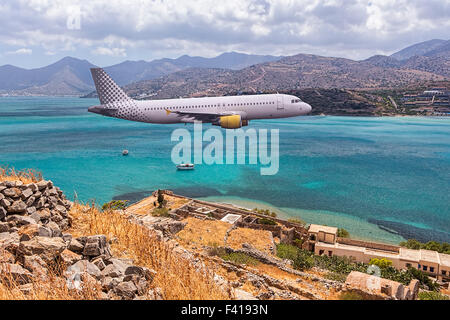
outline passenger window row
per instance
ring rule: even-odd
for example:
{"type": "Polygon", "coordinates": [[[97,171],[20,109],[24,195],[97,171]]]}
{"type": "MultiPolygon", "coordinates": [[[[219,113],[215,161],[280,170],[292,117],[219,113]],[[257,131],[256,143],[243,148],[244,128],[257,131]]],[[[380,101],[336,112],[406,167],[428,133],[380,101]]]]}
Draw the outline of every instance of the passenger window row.
{"type": "MultiPolygon", "coordinates": [[[[214,104],[212,105],[203,105],[185,106],[167,107],[169,108],[159,107],[145,108],[146,111],[153,110],[168,110],[189,109],[199,108],[212,107],[220,107],[220,104],[214,104]]],[[[222,104],[223,107],[247,106],[255,106],[262,105],[275,104],[274,100],[273,102],[269,102],[249,103],[244,103],[226,104],[222,104]]]]}

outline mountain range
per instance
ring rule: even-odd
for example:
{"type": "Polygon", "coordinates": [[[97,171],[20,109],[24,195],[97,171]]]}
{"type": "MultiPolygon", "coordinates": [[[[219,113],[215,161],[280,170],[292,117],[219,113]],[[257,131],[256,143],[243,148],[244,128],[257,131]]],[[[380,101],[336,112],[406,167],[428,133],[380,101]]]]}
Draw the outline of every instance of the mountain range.
{"type": "MultiPolygon", "coordinates": [[[[161,59],[150,61],[127,61],[111,66],[104,68],[120,86],[124,86],[127,92],[134,96],[143,96],[151,94],[155,97],[162,98],[224,94],[240,91],[254,92],[276,90],[282,91],[303,88],[382,88],[399,87],[431,81],[449,80],[450,76],[450,40],[435,39],[410,46],[389,56],[377,55],[361,61],[339,58],[302,54],[286,57],[264,55],[251,55],[233,52],[225,53],[213,58],[193,57],[185,55],[175,59],[161,59]]],[[[28,70],[9,65],[0,66],[0,93],[23,95],[83,95],[94,90],[89,68],[94,67],[89,61],[67,57],[46,67],[28,70]]]]}

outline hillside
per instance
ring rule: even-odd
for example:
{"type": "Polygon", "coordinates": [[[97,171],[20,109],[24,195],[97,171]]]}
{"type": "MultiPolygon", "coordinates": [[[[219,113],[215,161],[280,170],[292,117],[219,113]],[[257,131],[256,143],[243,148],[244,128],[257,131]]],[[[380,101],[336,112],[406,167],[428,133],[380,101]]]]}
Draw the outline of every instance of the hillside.
{"type": "MultiPolygon", "coordinates": [[[[15,95],[81,95],[95,90],[89,69],[96,66],[87,61],[70,57],[66,57],[53,64],[45,67],[28,70],[9,65],[0,67],[0,93],[7,93],[15,95]]],[[[136,81],[154,79],[175,72],[194,67],[199,68],[214,68],[239,69],[263,62],[276,60],[281,57],[254,55],[232,52],[228,52],[213,58],[193,57],[185,55],[175,59],[162,59],[150,61],[127,61],[104,68],[112,76],[119,85],[124,85],[136,81]]]]}
{"type": "Polygon", "coordinates": [[[391,57],[398,60],[406,60],[414,56],[422,56],[431,54],[441,51],[443,47],[448,46],[449,41],[438,39],[431,40],[415,44],[407,47],[395,53],[390,56],[391,57]]]}
{"type": "Polygon", "coordinates": [[[254,65],[241,70],[203,69],[194,68],[175,73],[153,80],[138,82],[123,87],[130,95],[135,97],[145,94],[154,94],[151,99],[172,98],[183,96],[225,95],[237,92],[250,92],[284,91],[308,88],[316,88],[329,89],[333,88],[358,89],[391,88],[402,87],[417,83],[444,80],[444,76],[424,71],[410,69],[405,67],[381,67],[366,61],[356,61],[340,58],[333,58],[300,54],[295,56],[284,58],[278,61],[254,65]]]}

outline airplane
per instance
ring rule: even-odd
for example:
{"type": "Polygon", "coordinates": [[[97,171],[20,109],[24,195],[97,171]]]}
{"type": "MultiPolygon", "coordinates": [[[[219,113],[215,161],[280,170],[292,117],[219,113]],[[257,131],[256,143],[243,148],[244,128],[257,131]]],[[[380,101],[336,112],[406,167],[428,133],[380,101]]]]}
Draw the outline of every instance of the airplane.
{"type": "Polygon", "coordinates": [[[201,122],[219,126],[226,129],[236,129],[248,125],[250,120],[294,117],[307,114],[312,110],[311,106],[295,96],[283,94],[270,94],[212,97],[153,100],[135,100],[130,98],[112,79],[102,68],[91,68],[91,72],[101,105],[89,107],[87,111],[105,116],[140,122],[164,124],[201,122]]]}

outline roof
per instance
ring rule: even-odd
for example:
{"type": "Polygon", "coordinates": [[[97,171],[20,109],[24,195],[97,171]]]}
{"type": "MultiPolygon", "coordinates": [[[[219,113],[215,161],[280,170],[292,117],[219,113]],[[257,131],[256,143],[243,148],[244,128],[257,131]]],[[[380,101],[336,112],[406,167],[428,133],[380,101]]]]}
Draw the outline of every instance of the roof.
{"type": "Polygon", "coordinates": [[[242,216],[237,214],[228,214],[222,218],[221,221],[222,221],[232,224],[236,223],[242,216]]]}
{"type": "Polygon", "coordinates": [[[438,252],[428,250],[420,249],[421,260],[423,261],[430,262],[438,264],[440,263],[439,255],[438,252]]]}
{"type": "Polygon", "coordinates": [[[309,227],[308,232],[314,233],[318,233],[320,231],[327,233],[333,234],[337,234],[338,230],[338,228],[334,227],[320,225],[312,224],[309,227]]]}
{"type": "Polygon", "coordinates": [[[405,248],[403,247],[402,247],[398,250],[400,250],[400,259],[405,260],[407,260],[417,262],[420,260],[421,255],[419,250],[405,248]]]}
{"type": "Polygon", "coordinates": [[[440,260],[441,262],[441,266],[446,266],[444,267],[450,268],[450,256],[449,254],[439,253],[440,260]]]}

